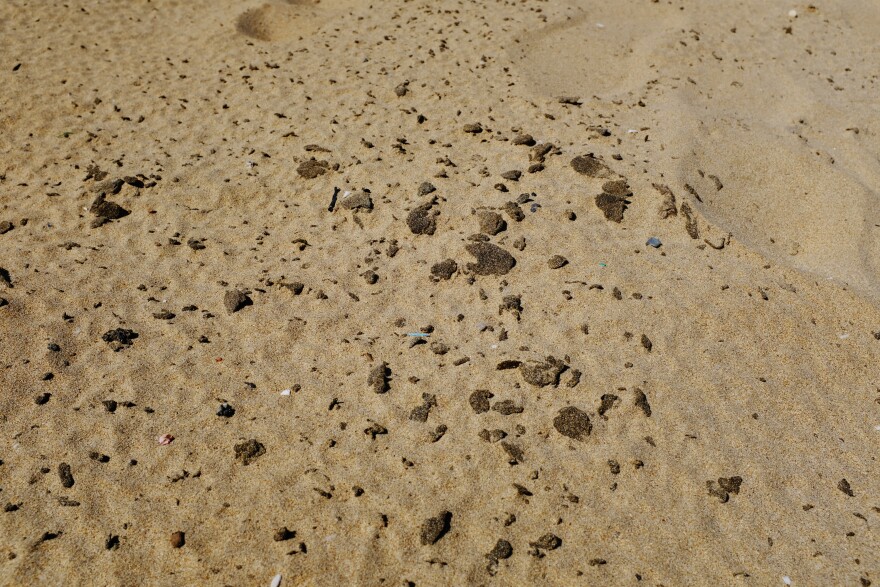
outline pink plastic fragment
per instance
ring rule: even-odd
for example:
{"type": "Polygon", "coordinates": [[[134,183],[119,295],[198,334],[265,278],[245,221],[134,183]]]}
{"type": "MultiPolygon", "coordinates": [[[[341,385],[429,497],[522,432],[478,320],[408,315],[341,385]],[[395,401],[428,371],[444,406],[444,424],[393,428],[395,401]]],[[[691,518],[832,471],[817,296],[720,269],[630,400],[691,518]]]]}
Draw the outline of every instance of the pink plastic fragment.
{"type": "Polygon", "coordinates": [[[173,441],[175,437],[169,434],[164,434],[156,438],[158,442],[161,446],[170,445],[173,441]]]}

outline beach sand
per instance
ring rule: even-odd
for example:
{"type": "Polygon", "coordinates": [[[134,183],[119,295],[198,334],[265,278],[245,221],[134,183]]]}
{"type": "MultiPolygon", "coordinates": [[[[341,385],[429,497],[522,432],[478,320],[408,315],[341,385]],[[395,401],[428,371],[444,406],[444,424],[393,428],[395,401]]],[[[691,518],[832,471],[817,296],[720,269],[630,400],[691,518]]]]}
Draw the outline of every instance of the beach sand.
{"type": "Polygon", "coordinates": [[[279,574],[283,585],[880,585],[880,238],[880,44],[880,7],[867,0],[797,3],[622,0],[531,2],[131,0],[6,1],[0,9],[0,399],[0,585],[267,585],[279,574]]]}

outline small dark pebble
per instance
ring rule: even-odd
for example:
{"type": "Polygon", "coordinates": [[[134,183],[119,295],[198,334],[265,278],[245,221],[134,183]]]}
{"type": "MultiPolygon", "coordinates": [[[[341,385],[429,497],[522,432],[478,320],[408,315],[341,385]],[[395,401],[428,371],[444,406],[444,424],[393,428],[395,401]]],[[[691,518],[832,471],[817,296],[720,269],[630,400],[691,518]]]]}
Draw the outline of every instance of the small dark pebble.
{"type": "Polygon", "coordinates": [[[377,423],[372,423],[369,427],[364,430],[364,433],[370,436],[372,440],[375,440],[378,435],[386,435],[388,432],[387,428],[377,423]]]}
{"type": "Polygon", "coordinates": [[[641,343],[644,348],[649,352],[651,352],[652,351],[653,345],[651,341],[647,336],[643,334],[641,337],[641,343]]]}
{"type": "Polygon", "coordinates": [[[110,220],[115,220],[120,219],[130,214],[130,212],[121,206],[113,202],[107,201],[104,193],[100,193],[90,206],[89,211],[100,219],[105,221],[110,220]]]}
{"type": "Polygon", "coordinates": [[[620,399],[617,395],[613,394],[603,394],[601,397],[601,402],[600,406],[597,411],[599,416],[604,416],[609,410],[613,408],[620,399]]]}
{"type": "Polygon", "coordinates": [[[544,387],[549,385],[558,386],[561,373],[567,368],[565,364],[552,356],[548,356],[544,362],[532,361],[524,363],[520,366],[520,371],[524,380],[531,385],[538,387],[544,387]]]}
{"type": "Polygon", "coordinates": [[[51,398],[52,394],[47,392],[44,392],[36,397],[34,401],[38,405],[43,405],[49,402],[50,398],[51,398]]]}
{"type": "Polygon", "coordinates": [[[528,496],[533,496],[533,492],[526,487],[522,485],[517,483],[513,483],[514,488],[517,490],[517,494],[521,496],[530,497],[528,496]]]}
{"type": "Polygon", "coordinates": [[[236,411],[229,403],[224,403],[220,405],[216,415],[222,417],[229,418],[233,416],[236,411]]]}
{"type": "Polygon", "coordinates": [[[451,520],[453,516],[449,511],[441,511],[438,516],[429,518],[424,521],[421,527],[420,538],[421,544],[426,546],[435,544],[451,529],[451,520]]]}
{"type": "Polygon", "coordinates": [[[650,417],[652,413],[651,407],[648,401],[646,394],[639,388],[635,388],[634,392],[635,394],[635,405],[641,409],[647,417],[650,417]]]}
{"type": "Polygon", "coordinates": [[[439,262],[433,265],[430,270],[432,277],[438,280],[449,280],[455,273],[458,269],[458,264],[451,258],[439,262]]]}
{"type": "Polygon", "coordinates": [[[50,351],[54,352],[58,352],[62,349],[61,348],[60,346],[54,343],[49,343],[47,347],[50,351]]]}
{"type": "Polygon", "coordinates": [[[276,530],[273,536],[273,540],[277,542],[289,540],[296,536],[296,532],[289,530],[286,526],[280,528],[276,530]]]}
{"type": "Polygon", "coordinates": [[[551,269],[558,269],[568,264],[568,260],[563,257],[559,255],[555,255],[548,260],[548,267],[551,269]]]}
{"type": "Polygon", "coordinates": [[[584,441],[590,434],[592,430],[592,425],[587,413],[573,406],[569,406],[560,410],[558,414],[553,421],[554,428],[562,435],[579,441],[584,441]]]}
{"type": "Polygon", "coordinates": [[[432,211],[436,199],[416,207],[407,216],[406,223],[412,233],[419,235],[433,235],[436,230],[436,218],[439,213],[438,211],[432,211]]]}
{"type": "Polygon", "coordinates": [[[540,537],[537,541],[528,543],[529,545],[536,549],[547,550],[554,550],[560,547],[563,541],[557,536],[551,533],[549,533],[540,537]]]}
{"type": "Polygon", "coordinates": [[[118,407],[118,403],[114,400],[103,400],[102,403],[108,413],[114,413],[118,407]]]}
{"type": "Polygon", "coordinates": [[[435,354],[440,355],[445,355],[450,350],[447,344],[437,341],[432,341],[429,346],[430,350],[435,354]]]}
{"type": "Polygon", "coordinates": [[[171,534],[170,541],[172,547],[177,549],[182,548],[185,544],[185,533],[181,531],[178,531],[171,534]]]}
{"type": "Polygon", "coordinates": [[[592,154],[574,157],[571,162],[571,167],[577,172],[595,178],[605,178],[610,176],[611,172],[609,168],[592,154]]]}
{"type": "Polygon", "coordinates": [[[514,465],[524,461],[524,450],[518,445],[502,440],[500,443],[501,446],[509,456],[508,463],[514,465]]]}
{"type": "Polygon", "coordinates": [[[70,465],[66,463],[60,463],[58,467],[58,474],[61,481],[62,487],[69,488],[73,486],[75,482],[72,474],[70,465]]]}
{"type": "Polygon", "coordinates": [[[513,553],[513,549],[511,543],[506,540],[499,539],[494,547],[485,557],[491,560],[496,561],[509,558],[513,553]]]}
{"type": "Polygon", "coordinates": [[[448,430],[447,426],[441,423],[435,430],[432,434],[431,438],[431,442],[434,443],[440,440],[445,434],[448,430]]]}
{"type": "Polygon", "coordinates": [[[512,140],[512,144],[516,146],[534,146],[536,143],[535,139],[529,134],[519,134],[512,140]]]}
{"type": "Polygon", "coordinates": [[[474,243],[465,245],[465,250],[476,258],[476,263],[467,263],[467,269],[478,275],[506,275],[516,264],[516,259],[506,251],[495,245],[490,243],[474,243]]]}
{"type": "Polygon", "coordinates": [[[329,168],[329,163],[324,160],[318,160],[311,158],[312,159],[302,162],[297,168],[297,173],[302,177],[308,179],[313,179],[326,173],[329,168]]]}
{"type": "Polygon", "coordinates": [[[367,379],[367,384],[375,393],[380,394],[387,392],[390,388],[389,381],[390,370],[387,363],[383,362],[370,369],[367,379]]]}
{"type": "Polygon", "coordinates": [[[105,541],[105,546],[104,544],[106,550],[114,550],[118,548],[120,544],[120,539],[118,535],[110,534],[105,541]]]}
{"type": "Polygon", "coordinates": [[[432,183],[428,182],[424,182],[420,184],[417,192],[419,196],[424,196],[432,193],[436,191],[436,187],[432,183]]]}
{"type": "Polygon", "coordinates": [[[255,439],[250,439],[250,440],[234,445],[235,458],[241,461],[246,466],[256,459],[263,455],[266,451],[264,445],[255,439]]]}
{"type": "Polygon", "coordinates": [[[498,363],[495,370],[506,370],[518,368],[523,362],[516,360],[505,360],[498,363]]]}
{"type": "Polygon", "coordinates": [[[480,123],[474,123],[470,124],[466,124],[463,128],[464,132],[474,134],[482,133],[484,129],[480,123]]]}
{"type": "Polygon", "coordinates": [[[525,218],[525,214],[522,210],[520,206],[516,202],[508,201],[503,207],[504,212],[508,214],[511,219],[517,222],[521,222],[525,218]]]}
{"type": "Polygon", "coordinates": [[[850,497],[854,497],[855,496],[854,492],[851,487],[849,482],[844,478],[839,481],[837,487],[840,491],[844,493],[850,497]]]}
{"type": "Polygon", "coordinates": [[[487,390],[476,390],[470,395],[469,402],[473,410],[478,414],[484,413],[490,411],[490,404],[489,400],[495,395],[487,390]]]}
{"type": "Polygon", "coordinates": [[[607,220],[619,223],[623,221],[625,211],[629,202],[625,197],[609,194],[604,192],[596,196],[595,201],[596,206],[602,211],[607,220]]]}
{"type": "Polygon", "coordinates": [[[12,222],[8,221],[4,221],[0,222],[0,234],[5,234],[13,230],[14,226],[12,222]]]}
{"type": "Polygon", "coordinates": [[[523,412],[524,408],[522,406],[518,405],[512,400],[506,400],[497,402],[492,406],[492,410],[504,415],[518,414],[523,412]]]}
{"type": "Polygon", "coordinates": [[[253,303],[249,296],[237,289],[226,291],[224,297],[224,305],[229,315],[232,314],[253,303]]]}
{"type": "Polygon", "coordinates": [[[410,420],[421,422],[426,422],[428,418],[431,409],[437,405],[436,396],[432,394],[424,393],[422,394],[423,404],[418,406],[412,410],[409,416],[410,420]]]}
{"type": "Polygon", "coordinates": [[[518,170],[511,170],[501,174],[501,178],[512,181],[518,181],[522,175],[522,172],[518,170]]]}
{"type": "Polygon", "coordinates": [[[138,338],[138,333],[128,329],[117,328],[106,332],[101,338],[112,346],[116,352],[125,347],[131,346],[134,339],[138,338]]]}
{"type": "Polygon", "coordinates": [[[477,212],[477,216],[480,232],[489,235],[496,235],[506,229],[507,225],[501,215],[496,212],[488,210],[481,210],[477,212]]]}

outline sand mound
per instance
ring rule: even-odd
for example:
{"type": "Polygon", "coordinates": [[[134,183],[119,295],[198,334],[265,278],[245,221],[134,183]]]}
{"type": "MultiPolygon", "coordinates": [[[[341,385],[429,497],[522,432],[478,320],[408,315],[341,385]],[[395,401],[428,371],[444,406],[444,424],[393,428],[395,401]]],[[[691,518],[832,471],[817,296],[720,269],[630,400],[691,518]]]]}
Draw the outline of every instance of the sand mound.
{"type": "Polygon", "coordinates": [[[306,0],[288,0],[282,3],[266,3],[259,7],[248,10],[239,16],[236,23],[236,27],[239,32],[250,37],[264,41],[277,41],[307,36],[318,30],[325,20],[315,4],[306,0]]]}

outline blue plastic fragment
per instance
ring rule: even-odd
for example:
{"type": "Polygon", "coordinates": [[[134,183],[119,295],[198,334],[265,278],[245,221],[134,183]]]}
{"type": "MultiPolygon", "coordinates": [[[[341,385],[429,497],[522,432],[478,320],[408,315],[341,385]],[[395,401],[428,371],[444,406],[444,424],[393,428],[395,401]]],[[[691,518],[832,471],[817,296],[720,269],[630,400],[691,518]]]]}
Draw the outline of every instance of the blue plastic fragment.
{"type": "Polygon", "coordinates": [[[652,237],[647,240],[646,245],[656,248],[659,248],[662,244],[661,240],[656,237],[652,237]]]}
{"type": "Polygon", "coordinates": [[[429,337],[429,333],[422,333],[418,332],[416,333],[407,333],[407,336],[414,337],[429,337]]]}

